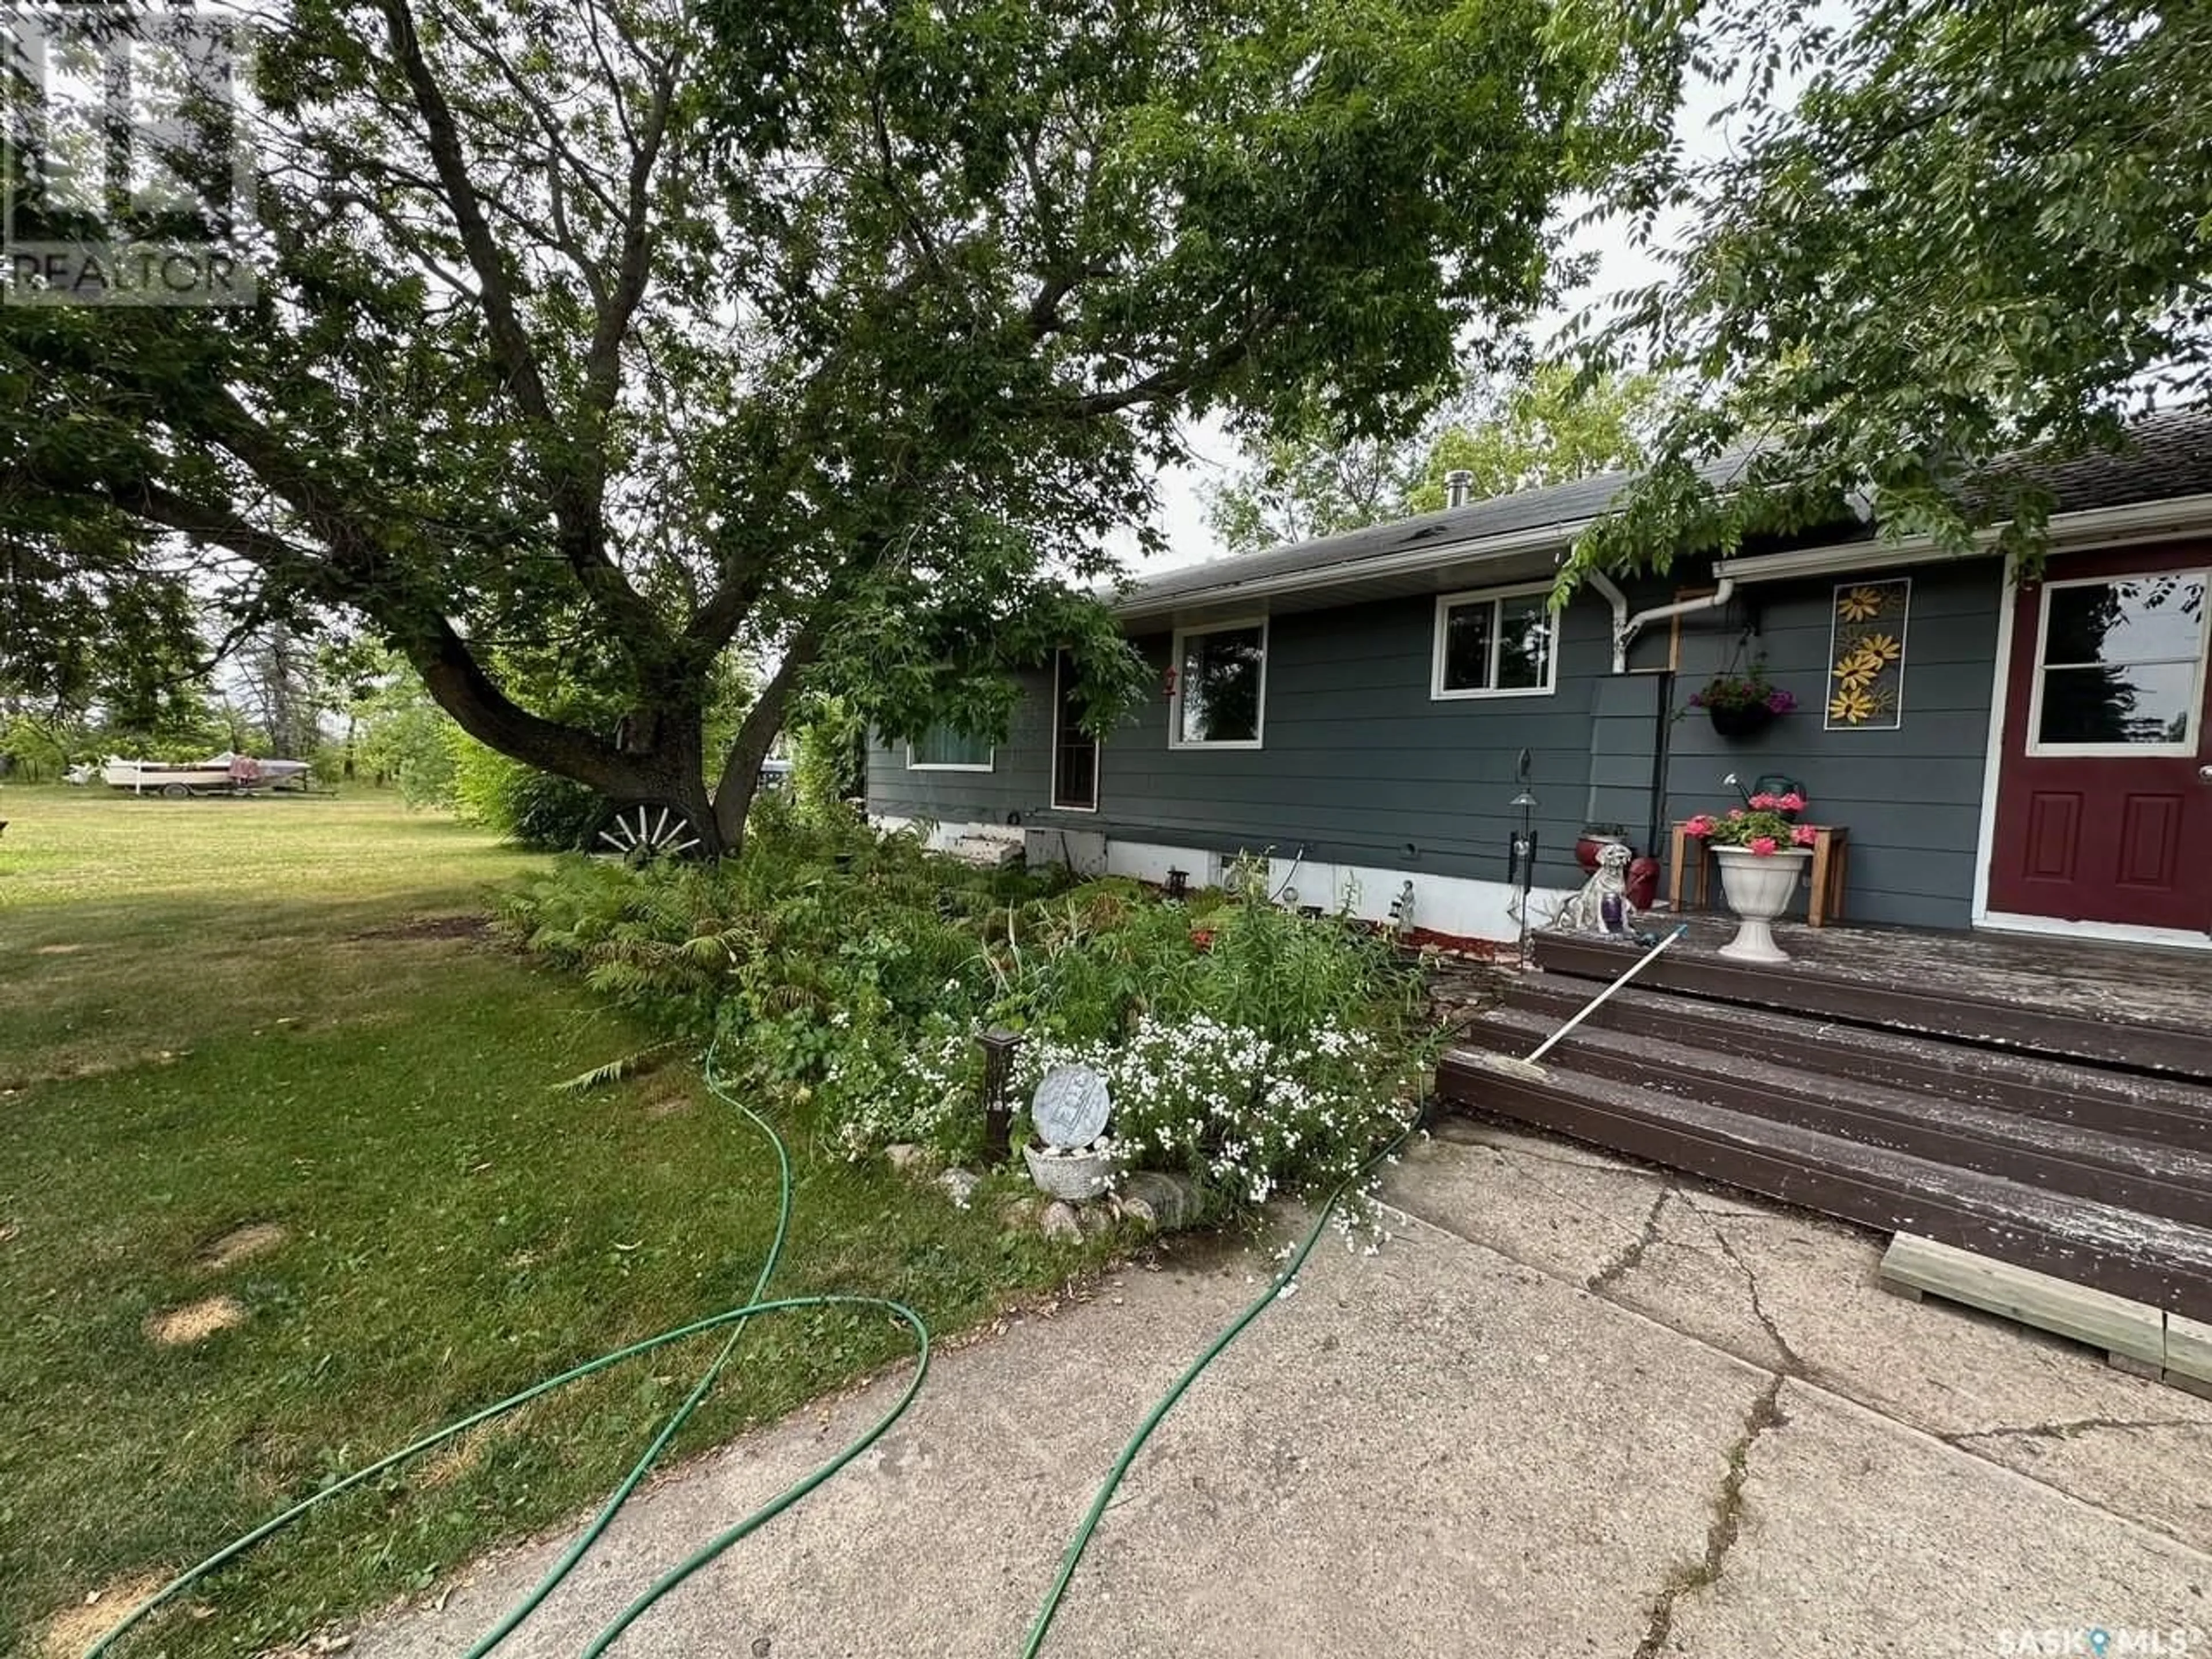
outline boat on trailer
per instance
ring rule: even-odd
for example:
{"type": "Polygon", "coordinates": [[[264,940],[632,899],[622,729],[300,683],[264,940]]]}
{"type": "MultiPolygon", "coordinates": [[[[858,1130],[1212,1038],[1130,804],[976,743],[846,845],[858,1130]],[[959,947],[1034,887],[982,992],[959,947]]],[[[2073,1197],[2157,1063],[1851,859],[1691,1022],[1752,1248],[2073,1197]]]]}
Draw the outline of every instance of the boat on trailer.
{"type": "Polygon", "coordinates": [[[182,763],[110,757],[100,768],[101,780],[110,787],[138,793],[156,793],[173,799],[204,794],[246,793],[266,788],[289,787],[305,788],[311,763],[278,757],[264,759],[227,751],[199,762],[182,763]]]}

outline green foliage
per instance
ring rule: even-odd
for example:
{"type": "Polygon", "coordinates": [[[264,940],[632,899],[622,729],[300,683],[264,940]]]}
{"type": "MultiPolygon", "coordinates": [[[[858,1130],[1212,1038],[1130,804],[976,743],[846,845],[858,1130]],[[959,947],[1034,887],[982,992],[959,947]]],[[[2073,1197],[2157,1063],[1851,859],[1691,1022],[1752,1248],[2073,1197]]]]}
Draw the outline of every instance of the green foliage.
{"type": "Polygon", "coordinates": [[[1658,419],[1662,383],[1650,374],[1583,376],[1565,364],[1544,364],[1496,388],[1457,398],[1410,443],[1346,438],[1315,417],[1247,448],[1245,465],[1233,479],[1209,492],[1208,514],[1214,532],[1233,553],[1324,536],[1404,515],[1440,510],[1447,504],[1446,473],[1461,468],[1474,473],[1473,500],[1642,465],[1645,441],[1658,419]]]}
{"type": "Polygon", "coordinates": [[[526,948],[583,972],[594,988],[672,1030],[696,1036],[722,1030],[738,1065],[813,1103],[825,1132],[854,1156],[894,1140],[924,1141],[950,1158],[971,1154],[981,1127],[979,1031],[994,1025],[1027,1033],[1030,1081],[1044,1055],[1084,1054],[1128,1073],[1157,1072],[1176,1045],[1197,1041],[1212,1055],[1171,1090],[1131,1085],[1124,1132],[1163,1168],[1189,1169],[1233,1206],[1342,1177],[1370,1147],[1378,1121],[1395,1112],[1420,1050],[1419,975],[1400,965],[1383,939],[1340,917],[1310,921],[1268,903],[1262,880],[1244,882],[1243,896],[1203,908],[1164,903],[1127,880],[1064,887],[1057,877],[985,872],[924,852],[913,837],[814,829],[790,816],[757,822],[747,859],[733,865],[629,869],[606,861],[572,860],[506,899],[501,927],[526,948]],[[1203,1137],[1174,1139],[1195,1091],[1230,1102],[1203,1137]],[[1282,1121],[1261,1133],[1255,1119],[1279,1110],[1282,1121]]]}
{"type": "Polygon", "coordinates": [[[453,808],[463,821],[483,826],[514,845],[548,850],[568,850],[585,846],[607,811],[607,804],[595,791],[574,781],[511,758],[471,739],[456,726],[449,730],[450,785],[453,808]]]}
{"type": "Polygon", "coordinates": [[[791,786],[797,811],[809,822],[823,827],[850,820],[851,812],[845,801],[863,793],[865,725],[848,701],[834,696],[810,698],[787,726],[793,763],[791,786]]]}
{"type": "Polygon", "coordinates": [[[1446,474],[1458,469],[1473,473],[1472,496],[1477,500],[1641,465],[1661,408],[1662,384],[1649,374],[1583,377],[1566,364],[1546,364],[1509,388],[1487,419],[1452,423],[1431,444],[1417,483],[1406,492],[1406,507],[1416,513],[1440,510],[1447,503],[1446,474]]]}
{"type": "Polygon", "coordinates": [[[1967,5],[1948,0],[1856,0],[1844,19],[1808,0],[1716,0],[1683,9],[1580,8],[1587,42],[1628,21],[1647,31],[1634,51],[1671,40],[1678,59],[1732,65],[1746,88],[1726,154],[1700,165],[1656,149],[1638,202],[1691,221],[1666,279],[1638,294],[1596,342],[1599,356],[1632,356],[1694,378],[1698,392],[1672,414],[1654,447],[1655,465],[1620,514],[1587,537],[1569,569],[1663,568],[1679,550],[1735,549],[1748,533],[1846,521],[1861,495],[1887,532],[1965,548],[1977,526],[2002,523],[2001,544],[2035,568],[2053,497],[2030,473],[2000,459],[2026,449],[2051,460],[2113,443],[2148,396],[2200,398],[2212,373],[2207,225],[2212,223],[2212,102],[2203,96],[2203,64],[2212,55],[2212,10],[2160,3],[1967,5]],[[1727,466],[1725,492],[1699,466],[1748,443],[1759,451],[1727,466]]]}

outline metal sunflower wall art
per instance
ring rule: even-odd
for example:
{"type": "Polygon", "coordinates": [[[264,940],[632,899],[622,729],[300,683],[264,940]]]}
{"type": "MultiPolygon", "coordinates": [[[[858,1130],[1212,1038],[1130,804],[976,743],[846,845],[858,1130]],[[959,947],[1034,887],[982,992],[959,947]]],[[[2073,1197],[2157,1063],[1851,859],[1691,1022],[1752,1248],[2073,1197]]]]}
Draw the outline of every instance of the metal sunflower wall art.
{"type": "Polygon", "coordinates": [[[1831,730],[1893,730],[1900,727],[1911,578],[1841,583],[1834,590],[1826,728],[1831,730]]]}

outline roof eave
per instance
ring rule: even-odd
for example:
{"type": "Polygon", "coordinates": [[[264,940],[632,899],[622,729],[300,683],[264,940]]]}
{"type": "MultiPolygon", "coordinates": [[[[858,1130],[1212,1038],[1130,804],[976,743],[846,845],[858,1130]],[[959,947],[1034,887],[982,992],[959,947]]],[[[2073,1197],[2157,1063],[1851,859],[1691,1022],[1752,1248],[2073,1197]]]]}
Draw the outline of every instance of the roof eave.
{"type": "MultiPolygon", "coordinates": [[[[1875,541],[1828,544],[1719,561],[1715,574],[1746,583],[1827,574],[1843,574],[1988,556],[1995,552],[2002,525],[1979,530],[1965,548],[1922,534],[1875,541]]],[[[2074,551],[2135,544],[2166,536],[2212,531],[2212,493],[2054,514],[2048,523],[2048,541],[2052,551],[2074,551]]]]}
{"type": "Polygon", "coordinates": [[[1419,574],[1494,559],[1502,560],[1534,552],[1565,551],[1595,520],[1586,518],[1505,534],[1455,540],[1383,557],[1353,561],[1315,570],[1291,572],[1152,595],[1140,588],[1113,603],[1114,611],[1124,623],[1167,619],[1177,614],[1356,586],[1383,579],[1419,574]]]}

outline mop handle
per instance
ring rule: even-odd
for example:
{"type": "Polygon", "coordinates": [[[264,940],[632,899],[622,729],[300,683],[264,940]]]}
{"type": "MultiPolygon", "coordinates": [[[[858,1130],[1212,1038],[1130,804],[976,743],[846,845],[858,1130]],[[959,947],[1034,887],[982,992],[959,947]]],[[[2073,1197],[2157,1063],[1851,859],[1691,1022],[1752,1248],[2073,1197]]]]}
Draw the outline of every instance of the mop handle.
{"type": "Polygon", "coordinates": [[[1688,925],[1681,923],[1654,945],[1526,1058],[1530,1064],[1537,1061],[1686,933],[1688,925]]]}

